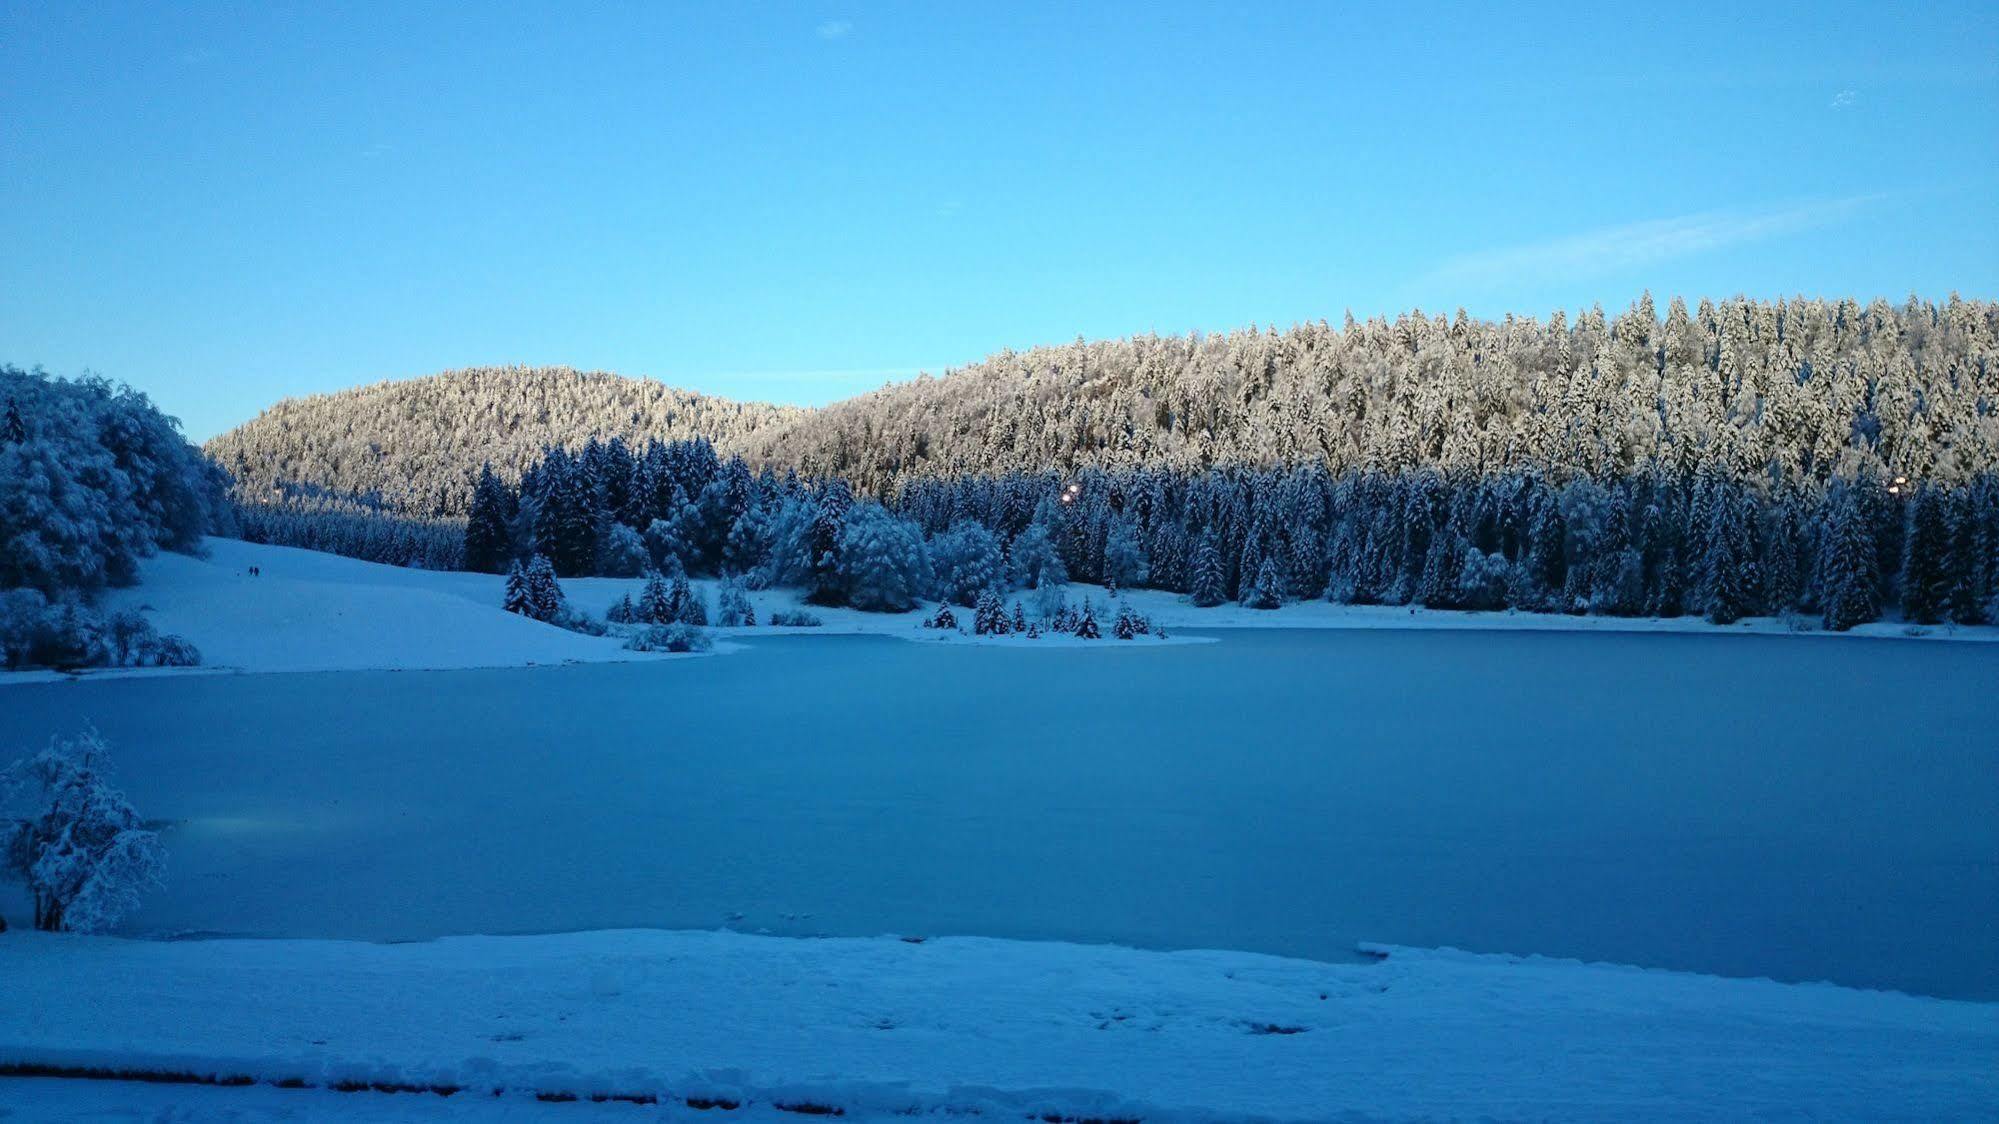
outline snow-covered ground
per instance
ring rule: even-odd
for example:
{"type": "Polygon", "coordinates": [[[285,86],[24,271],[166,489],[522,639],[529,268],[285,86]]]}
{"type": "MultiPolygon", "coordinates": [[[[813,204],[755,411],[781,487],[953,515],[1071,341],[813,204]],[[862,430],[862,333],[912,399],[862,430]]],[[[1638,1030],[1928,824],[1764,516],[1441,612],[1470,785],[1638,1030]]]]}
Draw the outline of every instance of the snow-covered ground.
{"type": "MultiPolygon", "coordinates": [[[[1158,953],[1111,947],[978,939],[797,939],[708,932],[617,931],[529,937],[459,938],[413,944],[271,941],[142,942],[8,933],[0,942],[0,1062],[298,1080],[465,1086],[459,1095],[606,1094],[842,1109],[861,1118],[901,1113],[1195,1120],[1462,1119],[1976,1119],[1999,1103],[1999,1005],[1555,961],[1388,948],[1381,963],[1329,964],[1229,952],[1158,953]]],[[[226,1091],[209,1091],[202,1103],[227,1105],[226,1091]]]]}
{"type": "MultiPolygon", "coordinates": [[[[185,636],[201,650],[207,671],[293,671],[499,667],[675,658],[626,651],[619,639],[580,635],[501,612],[502,576],[407,569],[292,548],[210,538],[205,559],[165,553],[142,563],[142,584],[110,594],[111,604],[144,609],[160,630],[185,636]]],[[[1623,619],[1544,614],[1447,612],[1395,606],[1343,606],[1320,601],[1294,603],[1272,612],[1230,604],[1202,610],[1175,593],[1130,589],[1119,596],[1169,631],[1253,628],[1362,629],[1492,629],[1551,631],[1824,634],[1806,623],[1754,618],[1720,630],[1697,618],[1623,619]]],[[[751,635],[797,632],[824,635],[879,634],[928,643],[989,644],[1045,649],[1093,643],[1063,637],[983,639],[921,628],[934,605],[895,615],[803,606],[796,590],[766,590],[750,595],[761,621],[775,608],[806,609],[824,622],[817,628],[739,630],[751,635]]],[[[562,582],[571,603],[599,619],[622,595],[639,593],[638,579],[584,578],[562,582]]],[[[1886,620],[1855,629],[1850,636],[1999,641],[1999,627],[1911,626],[1886,620]]],[[[1102,588],[1076,584],[1067,594],[1073,603],[1115,604],[1102,588]]],[[[0,685],[53,679],[53,672],[0,674],[0,685]]],[[[92,672],[93,676],[191,674],[176,670],[92,672]]],[[[715,583],[695,581],[712,607],[715,583]]],[[[732,651],[727,630],[716,630],[725,637],[716,651],[732,651]]],[[[970,610],[958,611],[969,632],[970,610]]],[[[1101,613],[1107,635],[1111,613],[1101,613]]],[[[1168,643],[1201,639],[1181,635],[1168,643]]]]}

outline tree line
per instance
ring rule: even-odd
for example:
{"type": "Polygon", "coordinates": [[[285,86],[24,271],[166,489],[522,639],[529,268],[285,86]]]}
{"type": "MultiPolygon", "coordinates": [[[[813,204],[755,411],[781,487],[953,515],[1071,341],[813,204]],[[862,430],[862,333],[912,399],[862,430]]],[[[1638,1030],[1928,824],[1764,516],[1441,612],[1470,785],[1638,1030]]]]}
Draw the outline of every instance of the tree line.
{"type": "Polygon", "coordinates": [[[1917,623],[1983,623],[1991,616],[1999,565],[1999,476],[1985,472],[1957,482],[1880,476],[1864,467],[1852,477],[1743,480],[1712,464],[1683,469],[1656,462],[1641,472],[1604,478],[1522,469],[1482,475],[1433,469],[1334,472],[1317,463],[1282,469],[1127,468],[910,479],[884,502],[860,497],[847,481],[752,469],[741,456],[721,457],[709,441],[652,442],[635,451],[616,439],[571,451],[555,445],[513,485],[485,470],[470,495],[462,548],[467,567],[495,571],[538,555],[559,575],[681,573],[739,575],[754,586],[801,585],[815,602],[897,612],[934,598],[974,607],[986,593],[1028,590],[1054,597],[1071,581],[1184,592],[1198,606],[1234,602],[1265,609],[1300,598],[1445,608],[1667,617],[1699,615],[1723,624],[1751,615],[1811,615],[1840,630],[1896,610],[1917,623]]]}

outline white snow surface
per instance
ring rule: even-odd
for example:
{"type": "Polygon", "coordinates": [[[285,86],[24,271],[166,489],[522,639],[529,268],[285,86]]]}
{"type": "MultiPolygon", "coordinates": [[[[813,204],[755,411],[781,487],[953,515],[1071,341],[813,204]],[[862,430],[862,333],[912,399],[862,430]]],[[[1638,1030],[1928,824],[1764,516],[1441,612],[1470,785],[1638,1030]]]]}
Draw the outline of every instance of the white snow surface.
{"type": "MultiPolygon", "coordinates": [[[[203,669],[96,671],[91,676],[172,675],[220,671],[274,672],[505,667],[688,657],[627,651],[620,638],[584,636],[501,611],[503,576],[402,568],[294,548],[209,537],[203,558],[165,552],[141,563],[141,584],[109,594],[111,605],[143,609],[157,628],[191,640],[203,655],[203,669]]],[[[1614,632],[1815,632],[1813,624],[1756,617],[1721,629],[1695,617],[1659,619],[1439,611],[1399,606],[1350,606],[1310,600],[1263,612],[1232,604],[1198,609],[1180,595],[1159,590],[1128,590],[1116,595],[1169,631],[1169,643],[1200,642],[1210,638],[1170,634],[1192,629],[1281,628],[1503,629],[1614,632]]],[[[1107,650],[1162,642],[1155,637],[1120,643],[1108,636],[1115,600],[1101,587],[1074,584],[1067,595],[1073,605],[1088,599],[1097,606],[1106,639],[1098,643],[1065,636],[983,638],[922,628],[934,604],[895,615],[804,605],[796,589],[756,591],[749,595],[761,622],[775,609],[804,609],[822,620],[821,627],[716,629],[718,654],[735,650],[728,637],[792,633],[889,635],[920,642],[993,644],[1048,649],[1080,645],[1107,650]]],[[[571,604],[599,619],[621,596],[640,592],[642,579],[574,578],[561,582],[571,604]]],[[[1842,635],[1984,641],[1999,640],[1999,626],[1912,626],[1883,620],[1842,635]]],[[[0,684],[58,678],[55,672],[0,674],[0,684]]],[[[716,582],[697,579],[694,584],[712,608],[716,582]]],[[[956,613],[968,634],[972,610],[959,607],[956,613]]],[[[1033,591],[1016,593],[1032,613],[1033,591]]]]}
{"type": "MultiPolygon", "coordinates": [[[[1330,964],[1237,952],[1174,952],[978,938],[778,938],[729,933],[629,930],[543,936],[461,937],[414,944],[274,940],[155,942],[6,933],[0,945],[0,1063],[218,1074],[323,1086],[342,1081],[461,1085],[504,1106],[541,1092],[729,1099],[759,1110],[811,1103],[867,1120],[896,1113],[1204,1120],[1603,1119],[1988,1119],[1999,1100],[1999,1005],[1552,960],[1378,947],[1381,963],[1330,964]]],[[[0,1083],[0,1096],[34,1098],[66,1081],[0,1083]]],[[[205,1090],[202,1103],[227,1104],[228,1090],[205,1090]]]]}

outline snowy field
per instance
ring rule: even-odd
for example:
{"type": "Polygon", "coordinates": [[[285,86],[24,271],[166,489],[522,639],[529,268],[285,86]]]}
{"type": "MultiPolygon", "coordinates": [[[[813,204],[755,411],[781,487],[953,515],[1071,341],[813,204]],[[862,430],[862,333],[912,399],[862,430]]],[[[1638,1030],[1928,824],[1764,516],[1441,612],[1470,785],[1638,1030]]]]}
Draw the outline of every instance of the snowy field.
{"type": "MultiPolygon", "coordinates": [[[[303,1083],[311,1090],[178,1091],[189,1120],[236,1109],[379,1113],[409,1106],[409,1120],[458,1119],[461,1106],[531,1112],[534,1093],[658,1098],[673,1119],[690,1099],[743,1106],[708,1120],[802,1118],[801,1108],[840,1109],[855,1119],[1094,1118],[1173,1120],[1636,1119],[1975,1120],[1993,1106],[1992,1058],[1999,1055],[1999,1006],[1556,961],[1389,949],[1381,963],[1331,965],[1238,953],[1176,953],[969,938],[910,944],[889,938],[806,940],[710,933],[609,932],[542,937],[462,938],[408,945],[279,941],[162,943],[8,934],[1,942],[0,1060],[49,1066],[117,1067],[303,1083]],[[343,1082],[463,1087],[448,1099],[425,1093],[339,1095],[324,1088],[343,1082]]],[[[0,1081],[0,1097],[74,1099],[132,1087],[0,1081]]],[[[652,1110],[587,1104],[534,1119],[657,1119],[652,1110]]]]}

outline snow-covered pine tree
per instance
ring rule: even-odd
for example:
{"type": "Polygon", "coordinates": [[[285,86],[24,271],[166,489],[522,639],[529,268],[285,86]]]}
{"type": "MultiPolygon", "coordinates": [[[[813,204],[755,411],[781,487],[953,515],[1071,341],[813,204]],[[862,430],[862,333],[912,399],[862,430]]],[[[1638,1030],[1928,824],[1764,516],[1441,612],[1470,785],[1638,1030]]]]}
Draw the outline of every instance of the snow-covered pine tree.
{"type": "Polygon", "coordinates": [[[1918,487],[1911,503],[1909,530],[1905,539],[1901,581],[1901,603],[1903,615],[1910,620],[1925,624],[1936,624],[1945,618],[1955,581],[1950,571],[1952,560],[1952,536],[1944,500],[1933,486],[1924,483],[1918,487]]]}
{"type": "Polygon", "coordinates": [[[629,593],[626,593],[607,610],[606,618],[609,622],[626,624],[638,623],[637,609],[629,593]]]}
{"type": "Polygon", "coordinates": [[[1716,486],[1708,504],[1709,520],[1705,531],[1698,592],[1703,613],[1712,624],[1731,624],[1752,610],[1752,576],[1743,509],[1726,486],[1716,486]]]}
{"type": "Polygon", "coordinates": [[[531,557],[525,572],[526,587],[529,610],[527,615],[542,622],[554,622],[561,618],[566,609],[566,600],[552,565],[546,557],[538,554],[531,557]]]}
{"type": "Polygon", "coordinates": [[[1284,593],[1284,578],[1282,568],[1274,555],[1265,552],[1260,562],[1252,585],[1246,590],[1243,602],[1245,606],[1255,609],[1276,609],[1282,605],[1284,593]]]}
{"type": "Polygon", "coordinates": [[[847,599],[847,582],[842,573],[841,554],[847,516],[852,504],[852,493],[845,480],[835,480],[823,489],[817,500],[816,510],[806,536],[808,600],[820,605],[841,605],[847,599]]]}
{"type": "Polygon", "coordinates": [[[1094,614],[1094,610],[1090,600],[1086,597],[1083,607],[1075,625],[1074,634],[1080,639],[1095,640],[1101,638],[1101,631],[1094,614]]]}
{"type": "Polygon", "coordinates": [[[1949,514],[1951,544],[1948,567],[1951,584],[1948,605],[1950,619],[1959,624],[1982,624],[1989,620],[1988,602],[1992,588],[1993,547],[1987,544],[1985,531],[1978,516],[1977,499],[1978,489],[1961,487],[1952,493],[1949,514]]]}
{"type": "Polygon", "coordinates": [[[1211,529],[1204,529],[1196,544],[1191,564],[1189,596],[1192,603],[1199,608],[1219,606],[1225,598],[1223,565],[1221,556],[1211,529]]]}
{"type": "Polygon", "coordinates": [[[507,573],[503,603],[503,609],[508,612],[530,617],[534,616],[534,607],[525,570],[519,560],[511,562],[507,573]]]}
{"type": "Polygon", "coordinates": [[[1838,632],[1879,618],[1877,556],[1871,519],[1857,500],[1853,486],[1841,488],[1831,502],[1831,515],[1820,560],[1819,585],[1824,627],[1838,632]]]}
{"type": "Polygon", "coordinates": [[[958,628],[957,619],[948,602],[940,601],[936,611],[923,623],[926,628],[954,631],[958,628]]]}
{"type": "Polygon", "coordinates": [[[673,602],[670,597],[668,584],[663,576],[656,571],[647,575],[637,606],[636,620],[648,624],[666,624],[676,619],[673,602]]]}
{"type": "Polygon", "coordinates": [[[467,569],[482,572],[498,572],[513,555],[510,532],[509,492],[492,471],[489,463],[482,468],[473,493],[464,536],[464,564],[467,569]]]}
{"type": "Polygon", "coordinates": [[[666,600],[669,619],[667,623],[681,623],[693,626],[707,626],[708,616],[704,601],[691,585],[685,574],[675,577],[670,583],[666,600]]]}
{"type": "Polygon", "coordinates": [[[974,613],[974,631],[976,635],[1005,635],[1009,630],[1009,623],[1005,614],[1004,603],[998,591],[988,588],[977,597],[974,613]]]}
{"type": "Polygon", "coordinates": [[[1023,604],[1017,599],[1013,604],[1010,626],[1011,631],[1015,633],[1024,633],[1029,626],[1025,616],[1023,604]]]}
{"type": "Polygon", "coordinates": [[[1137,636],[1138,632],[1133,614],[1128,604],[1120,601],[1113,625],[1113,635],[1119,640],[1132,640],[1137,636]]]}

